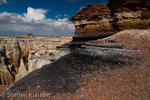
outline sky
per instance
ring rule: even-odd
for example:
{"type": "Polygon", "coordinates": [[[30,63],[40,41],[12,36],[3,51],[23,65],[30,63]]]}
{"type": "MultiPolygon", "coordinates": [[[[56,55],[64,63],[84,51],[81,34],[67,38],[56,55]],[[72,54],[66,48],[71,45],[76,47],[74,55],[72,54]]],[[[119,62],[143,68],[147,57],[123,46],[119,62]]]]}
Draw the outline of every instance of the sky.
{"type": "Polygon", "coordinates": [[[30,33],[34,35],[35,36],[61,36],[74,35],[75,31],[75,28],[72,21],[69,21],[68,19],[73,16],[83,8],[90,4],[94,5],[108,2],[110,0],[0,0],[0,35],[6,35],[13,36],[26,35],[30,33]]]}

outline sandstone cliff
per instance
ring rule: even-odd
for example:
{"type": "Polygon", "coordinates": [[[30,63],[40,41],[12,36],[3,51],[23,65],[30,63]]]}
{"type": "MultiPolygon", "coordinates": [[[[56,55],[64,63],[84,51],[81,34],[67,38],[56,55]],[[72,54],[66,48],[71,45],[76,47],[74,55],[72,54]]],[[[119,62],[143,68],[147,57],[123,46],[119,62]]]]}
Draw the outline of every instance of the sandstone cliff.
{"type": "Polygon", "coordinates": [[[109,0],[109,3],[100,4],[94,5],[86,5],[88,6],[84,8],[74,16],[69,19],[69,20],[73,21],[75,28],[75,35],[79,37],[90,36],[90,37],[99,36],[106,36],[111,35],[118,31],[128,29],[149,29],[150,27],[150,1],[148,0],[109,0]]]}

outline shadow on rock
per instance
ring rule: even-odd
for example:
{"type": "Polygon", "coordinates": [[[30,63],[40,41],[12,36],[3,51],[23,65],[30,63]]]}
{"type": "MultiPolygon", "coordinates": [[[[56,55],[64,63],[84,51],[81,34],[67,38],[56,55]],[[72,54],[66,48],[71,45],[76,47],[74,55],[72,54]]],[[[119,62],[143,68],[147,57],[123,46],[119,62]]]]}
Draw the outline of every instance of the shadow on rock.
{"type": "Polygon", "coordinates": [[[90,73],[98,69],[102,69],[102,71],[112,70],[118,67],[115,66],[121,67],[125,65],[133,64],[132,63],[132,57],[116,54],[108,55],[110,54],[99,54],[96,52],[92,52],[84,50],[76,50],[71,53],[62,57],[56,61],[48,65],[46,65],[39,69],[35,70],[29,74],[13,84],[8,90],[8,91],[5,92],[6,94],[10,92],[12,93],[16,93],[19,92],[28,94],[29,92],[40,93],[51,93],[51,96],[53,96],[57,93],[65,93],[63,92],[69,93],[73,93],[80,88],[80,85],[82,78],[81,76],[82,72],[90,73]]]}

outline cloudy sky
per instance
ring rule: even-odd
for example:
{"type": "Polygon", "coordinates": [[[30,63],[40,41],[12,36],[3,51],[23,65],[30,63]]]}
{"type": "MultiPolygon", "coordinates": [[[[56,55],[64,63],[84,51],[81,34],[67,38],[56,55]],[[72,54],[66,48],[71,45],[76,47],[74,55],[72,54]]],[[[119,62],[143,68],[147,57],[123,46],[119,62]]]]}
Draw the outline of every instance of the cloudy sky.
{"type": "Polygon", "coordinates": [[[104,3],[108,2],[110,0],[0,0],[0,35],[9,35],[14,36],[25,35],[31,33],[36,36],[57,36],[70,35],[74,35],[75,29],[73,23],[70,21],[68,19],[73,16],[82,9],[82,8],[87,6],[87,4],[91,4],[93,5],[97,4],[104,3]]]}

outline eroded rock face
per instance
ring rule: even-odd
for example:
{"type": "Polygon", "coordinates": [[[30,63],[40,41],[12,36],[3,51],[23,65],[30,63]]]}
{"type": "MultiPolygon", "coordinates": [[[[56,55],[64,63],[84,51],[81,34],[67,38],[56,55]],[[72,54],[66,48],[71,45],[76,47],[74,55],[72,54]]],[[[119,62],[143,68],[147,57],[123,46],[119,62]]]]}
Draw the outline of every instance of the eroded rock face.
{"type": "Polygon", "coordinates": [[[108,7],[108,3],[104,4],[90,5],[86,5],[88,6],[84,8],[74,16],[69,19],[69,20],[73,21],[74,24],[76,28],[75,33],[75,35],[95,35],[99,34],[99,33],[104,31],[106,32],[113,31],[113,29],[109,22],[110,21],[114,19],[110,16],[110,9],[108,7]]]}
{"type": "Polygon", "coordinates": [[[15,72],[14,75],[17,73],[18,73],[18,69],[20,65],[20,60],[21,56],[20,47],[18,43],[19,42],[15,40],[13,41],[9,41],[8,39],[7,44],[8,45],[5,45],[6,58],[7,57],[6,59],[9,59],[10,62],[14,67],[15,72]]]}
{"type": "Polygon", "coordinates": [[[73,21],[74,24],[76,28],[75,31],[75,35],[80,37],[83,36],[107,36],[116,33],[116,31],[118,31],[128,29],[149,29],[150,27],[150,1],[148,0],[109,0],[109,3],[100,4],[94,5],[86,5],[88,6],[84,8],[74,16],[69,19],[69,20],[73,21]]]}
{"type": "Polygon", "coordinates": [[[28,59],[28,66],[29,70],[27,71],[31,72],[36,69],[38,69],[44,66],[45,65],[49,64],[55,61],[61,57],[65,55],[70,53],[70,50],[47,50],[43,48],[38,48],[38,49],[30,51],[28,59]]]}
{"type": "Polygon", "coordinates": [[[136,11],[144,10],[145,11],[149,9],[150,9],[150,1],[148,0],[109,0],[109,5],[108,5],[111,10],[112,15],[113,14],[119,12],[119,13],[123,12],[136,11]]]}
{"type": "MultiPolygon", "coordinates": [[[[34,39],[31,34],[29,37],[32,37],[27,39],[25,36],[14,37],[10,36],[1,36],[0,41],[0,85],[8,85],[15,81],[19,80],[21,78],[27,74],[35,69],[41,68],[43,66],[50,63],[50,60],[45,58],[52,52],[50,52],[50,51],[55,49],[57,45],[58,46],[60,46],[62,44],[72,41],[72,37],[71,36],[67,37],[68,36],[56,37],[34,37],[34,39]],[[36,56],[33,60],[27,61],[29,60],[28,58],[31,50],[32,51],[36,51],[36,49],[38,49],[36,55],[36,56]],[[33,66],[31,66],[32,63],[33,66]],[[42,48],[44,49],[39,49],[42,48]],[[49,52],[49,54],[47,53],[49,52]],[[35,59],[35,63],[34,61],[35,59]],[[33,70],[32,68],[33,67],[33,70]]],[[[62,53],[60,52],[59,52],[60,54],[62,53]]],[[[58,59],[60,57],[59,55],[58,59]]]]}
{"type": "Polygon", "coordinates": [[[15,77],[15,81],[19,80],[20,79],[26,75],[28,74],[28,72],[24,64],[22,59],[21,58],[20,63],[19,72],[18,73],[15,77]]]}
{"type": "Polygon", "coordinates": [[[1,59],[0,64],[0,74],[1,78],[0,83],[3,85],[8,85],[12,83],[13,81],[14,83],[16,73],[18,73],[18,69],[19,67],[20,61],[18,61],[20,58],[20,54],[19,47],[16,41],[12,42],[11,40],[11,44],[9,40],[7,45],[4,44],[4,40],[3,43],[0,44],[0,61],[1,59]]]}

